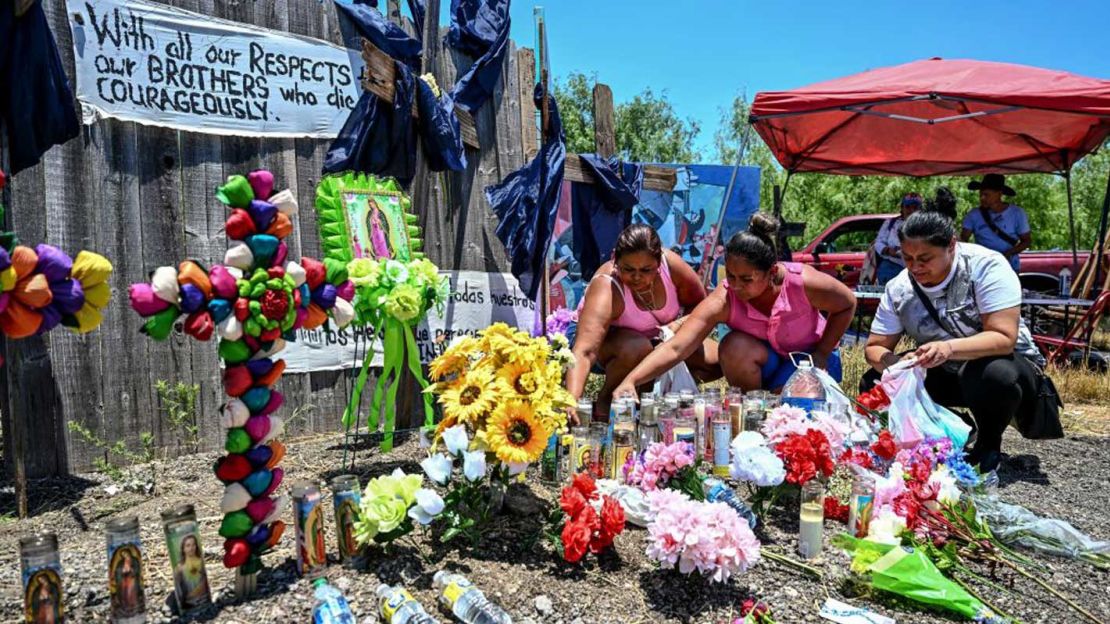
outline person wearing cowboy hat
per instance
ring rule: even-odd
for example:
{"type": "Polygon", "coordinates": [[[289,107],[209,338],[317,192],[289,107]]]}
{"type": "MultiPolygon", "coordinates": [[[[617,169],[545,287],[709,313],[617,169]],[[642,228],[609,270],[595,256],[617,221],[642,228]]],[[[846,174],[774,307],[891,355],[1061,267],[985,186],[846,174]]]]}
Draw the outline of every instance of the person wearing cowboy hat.
{"type": "Polygon", "coordinates": [[[1015,272],[1019,270],[1019,254],[1031,246],[1031,231],[1025,211],[1019,206],[1003,201],[1003,196],[1010,197],[1015,195],[1015,190],[1006,185],[1004,175],[991,173],[984,176],[981,181],[973,181],[968,184],[968,190],[979,190],[980,204],[978,208],[969,212],[965,217],[962,224],[961,241],[966,242],[974,235],[977,244],[1002,253],[1007,259],[1015,272]]]}

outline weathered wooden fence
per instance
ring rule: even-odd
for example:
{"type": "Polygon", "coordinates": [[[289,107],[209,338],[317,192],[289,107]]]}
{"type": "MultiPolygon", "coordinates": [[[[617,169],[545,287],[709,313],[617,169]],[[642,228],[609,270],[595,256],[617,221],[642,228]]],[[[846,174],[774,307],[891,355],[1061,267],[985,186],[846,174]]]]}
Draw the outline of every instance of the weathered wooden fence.
{"type": "MultiPolygon", "coordinates": [[[[149,271],[188,256],[207,264],[220,261],[227,243],[223,228],[226,211],[212,193],[227,176],[262,167],[274,172],[278,186],[293,189],[301,206],[297,227],[289,240],[291,257],[320,254],[312,201],[329,141],[306,139],[267,139],[206,135],[104,119],[83,128],[81,136],[48,152],[41,163],[13,178],[6,195],[8,225],[27,243],[48,242],[74,254],[79,249],[95,250],[114,261],[113,296],[100,329],[84,337],[57,330],[44,337],[3,343],[5,364],[0,371],[0,398],[7,463],[11,466],[13,427],[22,433],[28,477],[87,469],[98,452],[70,434],[67,422],[78,421],[106,440],[125,440],[135,446],[142,432],[151,432],[157,444],[174,452],[180,437],[163,422],[153,384],[160,379],[200,384],[198,415],[203,449],[222,445],[218,414],[222,394],[215,344],[194,342],[178,332],[162,344],[140,335],[141,319],[127,304],[127,285],[145,280],[149,271]]],[[[474,116],[482,150],[468,152],[469,168],[461,173],[437,174],[420,167],[411,189],[415,207],[422,219],[427,255],[444,269],[507,271],[504,249],[494,234],[496,223],[482,189],[520,167],[537,147],[532,95],[533,51],[512,46],[506,60],[498,93],[474,116]]],[[[340,41],[334,7],[316,0],[166,0],[166,4],[221,18],[336,42],[340,41]]],[[[351,382],[348,371],[285,375],[278,387],[286,395],[286,415],[298,407],[313,406],[289,433],[337,430],[351,382]]],[[[472,62],[444,45],[442,32],[426,44],[426,55],[439,84],[449,86],[472,62]]],[[[72,84],[74,63],[70,30],[63,0],[43,0],[72,84]]],[[[439,1],[430,1],[428,20],[435,25],[439,1]]]]}

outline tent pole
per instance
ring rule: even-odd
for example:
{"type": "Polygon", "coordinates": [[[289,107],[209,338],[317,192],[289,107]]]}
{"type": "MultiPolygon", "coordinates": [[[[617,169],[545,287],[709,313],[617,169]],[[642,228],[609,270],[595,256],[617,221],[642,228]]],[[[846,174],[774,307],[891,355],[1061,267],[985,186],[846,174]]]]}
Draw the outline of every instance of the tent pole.
{"type": "Polygon", "coordinates": [[[1067,200],[1070,232],[1073,262],[1073,267],[1078,267],[1078,261],[1077,240],[1075,228],[1075,219],[1073,205],[1073,195],[1071,169],[1069,168],[1065,170],[1064,177],[1066,182],[1067,200]]]}
{"type": "Polygon", "coordinates": [[[1097,243],[1097,255],[1092,258],[1094,265],[1093,269],[1095,278],[1092,283],[1096,289],[1101,282],[1101,272],[1102,268],[1106,234],[1108,225],[1108,213],[1110,213],[1110,172],[1108,172],[1107,185],[1102,204],[1097,243]]]}

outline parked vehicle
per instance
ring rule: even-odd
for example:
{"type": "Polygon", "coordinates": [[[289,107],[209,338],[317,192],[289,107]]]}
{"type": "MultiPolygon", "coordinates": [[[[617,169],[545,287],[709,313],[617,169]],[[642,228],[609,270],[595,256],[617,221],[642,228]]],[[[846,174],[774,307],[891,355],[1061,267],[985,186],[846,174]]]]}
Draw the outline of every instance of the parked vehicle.
{"type": "MultiPolygon", "coordinates": [[[[882,224],[897,214],[868,214],[849,216],[838,219],[800,250],[793,253],[793,261],[811,265],[820,270],[835,277],[853,289],[859,282],[860,273],[867,251],[874,241],[882,224]]],[[[1019,274],[1024,288],[1039,292],[1058,293],[1062,270],[1068,268],[1074,276],[1078,267],[1073,264],[1073,257],[1071,251],[1027,251],[1021,253],[1019,274]]],[[[1081,251],[1078,256],[1080,264],[1084,261],[1089,252],[1081,251]]]]}

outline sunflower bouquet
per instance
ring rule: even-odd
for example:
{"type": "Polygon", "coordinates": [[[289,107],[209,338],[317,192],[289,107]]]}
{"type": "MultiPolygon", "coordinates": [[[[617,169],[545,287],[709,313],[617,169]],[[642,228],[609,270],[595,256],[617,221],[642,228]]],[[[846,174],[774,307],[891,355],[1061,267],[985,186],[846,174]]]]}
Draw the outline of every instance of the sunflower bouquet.
{"type": "MultiPolygon", "coordinates": [[[[436,447],[442,442],[453,455],[473,457],[482,454],[482,483],[468,470],[469,491],[476,488],[487,501],[515,475],[540,458],[550,438],[566,431],[568,411],[575,403],[563,386],[564,373],[574,360],[564,337],[535,337],[502,323],[497,323],[474,335],[459,339],[429,365],[430,376],[435,382],[425,391],[436,394],[444,415],[435,432],[436,447]],[[465,440],[465,448],[459,448],[460,440],[465,440]]],[[[463,502],[449,494],[446,500],[449,513],[454,501],[463,502]]],[[[471,500],[463,506],[474,508],[471,500]]],[[[469,466],[480,465],[471,459],[469,466]]]]}

